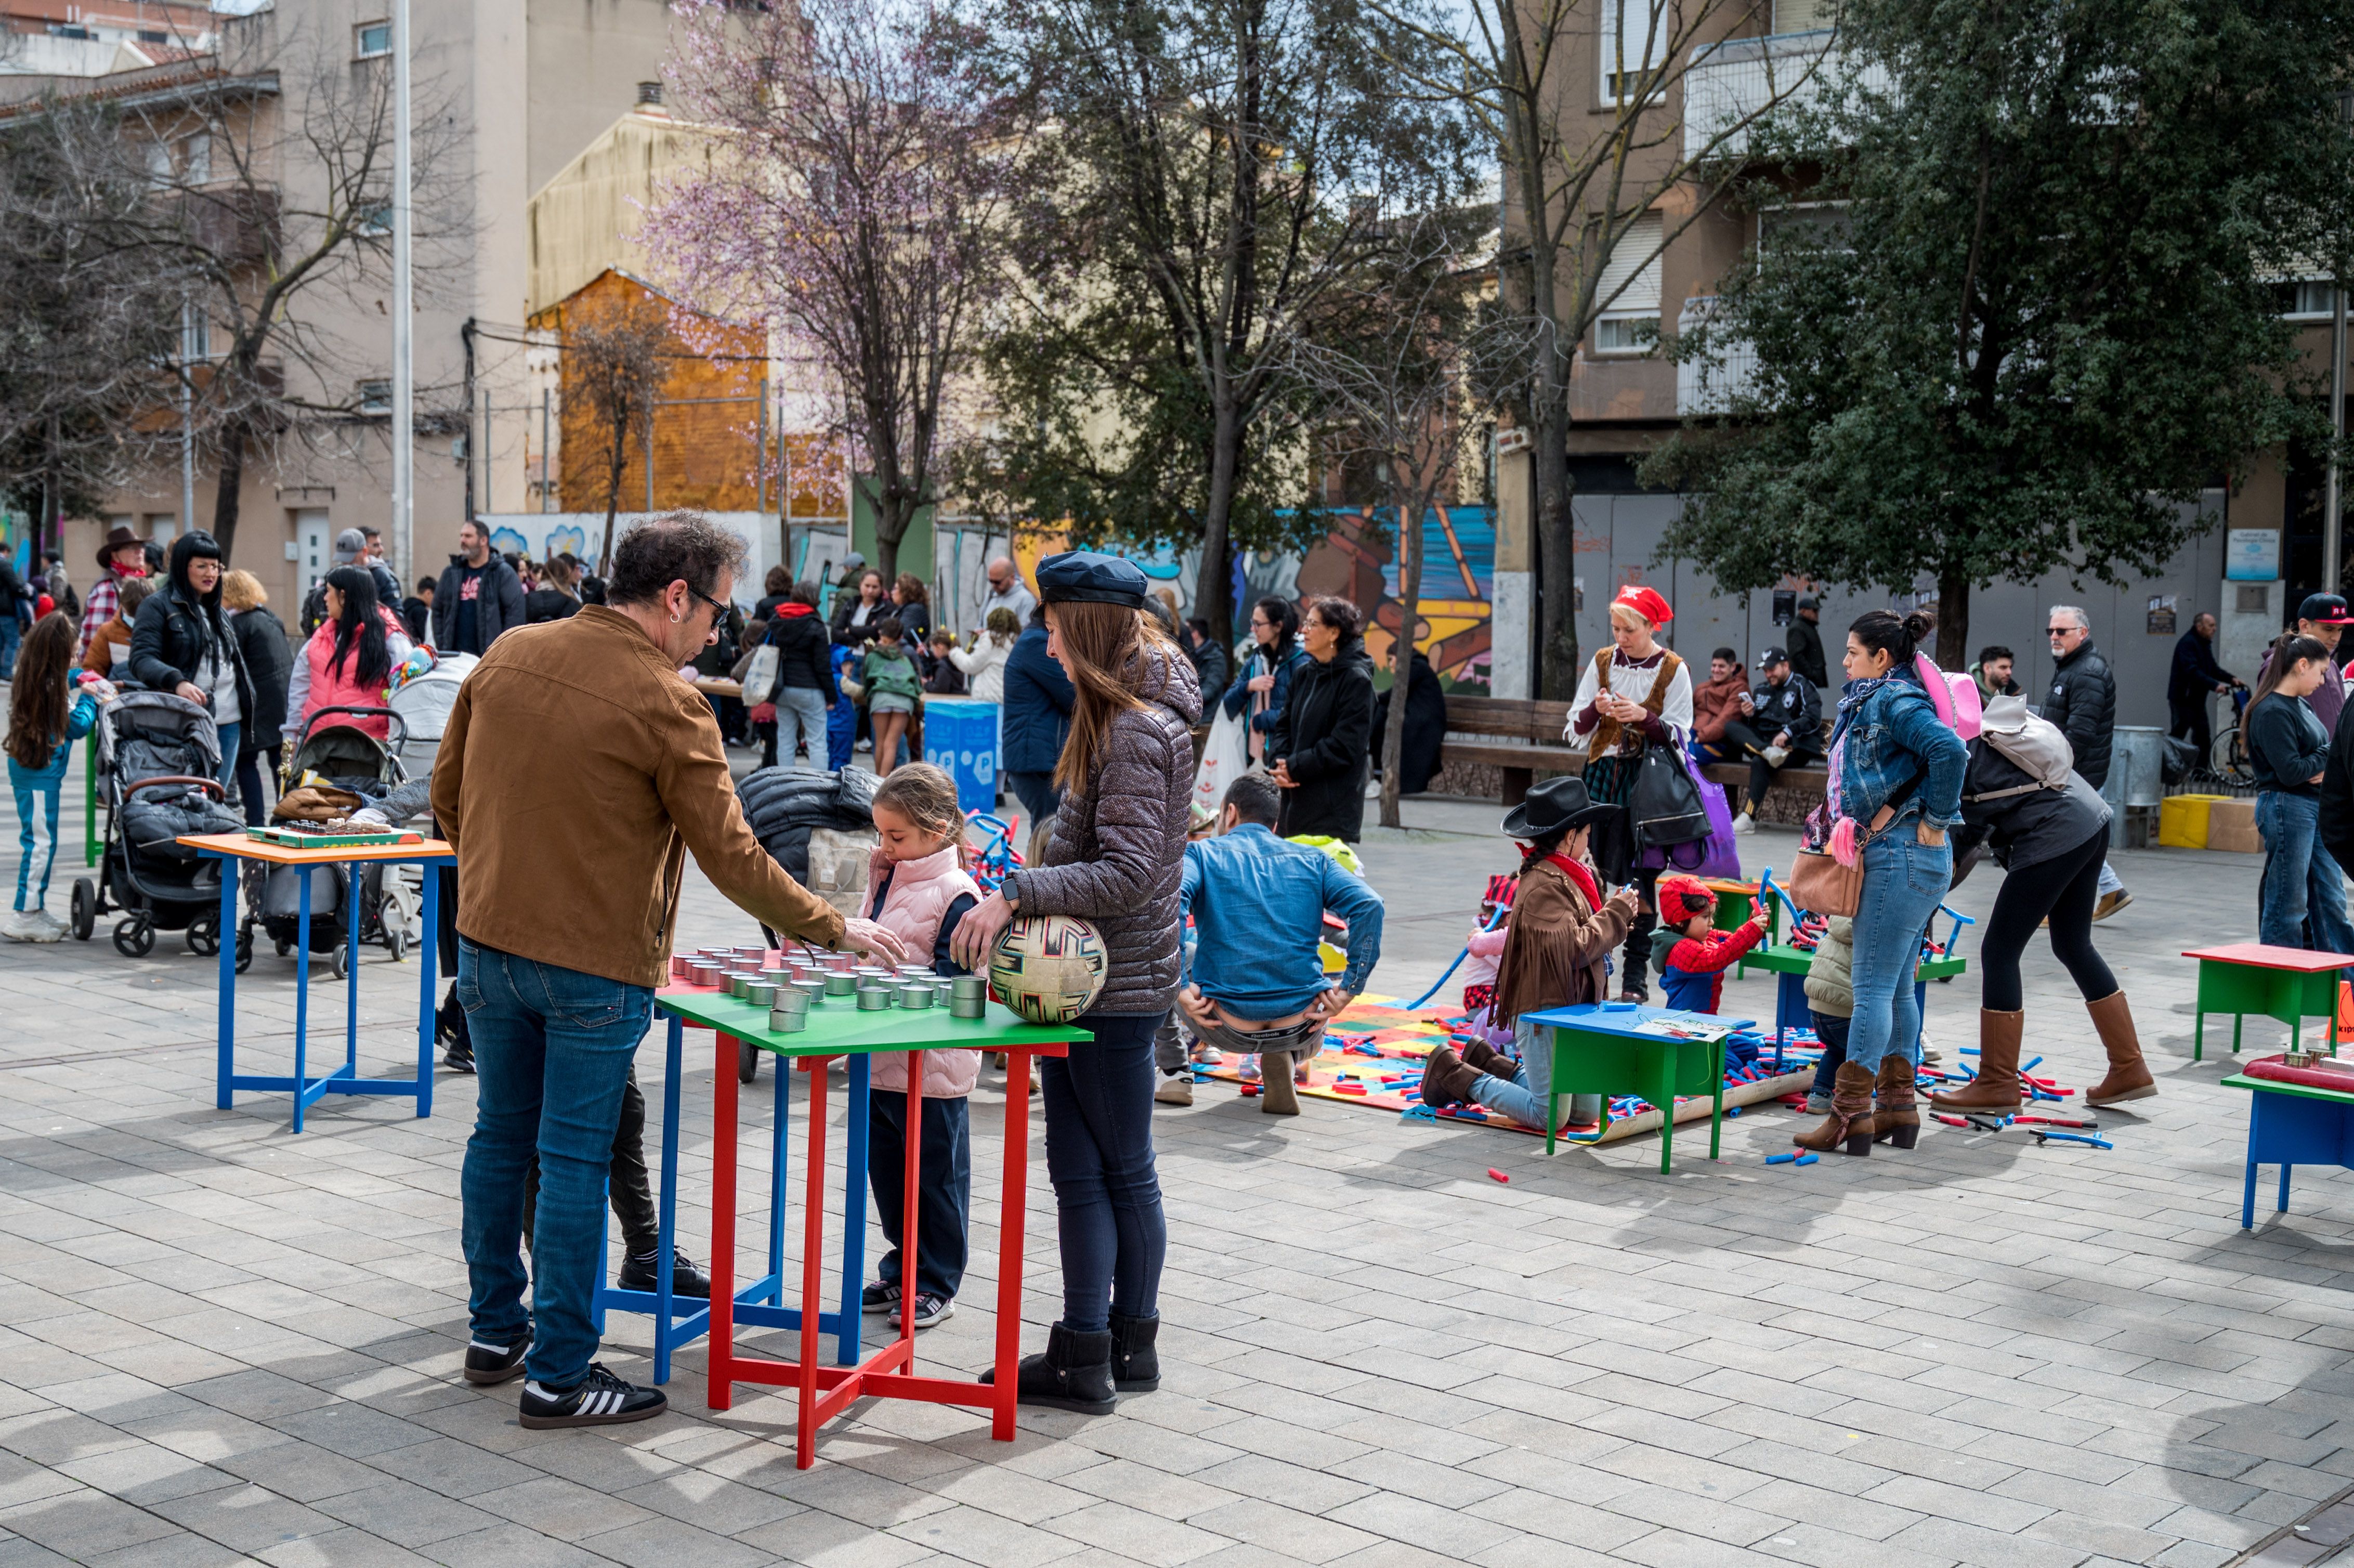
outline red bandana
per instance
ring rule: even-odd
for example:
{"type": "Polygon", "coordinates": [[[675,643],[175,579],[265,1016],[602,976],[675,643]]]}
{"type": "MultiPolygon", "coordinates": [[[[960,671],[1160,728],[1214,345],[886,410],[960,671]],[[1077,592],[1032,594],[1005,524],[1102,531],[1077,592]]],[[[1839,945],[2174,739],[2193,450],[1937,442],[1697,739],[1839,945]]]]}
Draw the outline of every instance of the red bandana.
{"type": "Polygon", "coordinates": [[[1601,902],[1597,883],[1592,872],[1583,863],[1556,853],[1546,855],[1546,860],[1563,871],[1583,893],[1591,909],[1598,909],[1601,902]]]}

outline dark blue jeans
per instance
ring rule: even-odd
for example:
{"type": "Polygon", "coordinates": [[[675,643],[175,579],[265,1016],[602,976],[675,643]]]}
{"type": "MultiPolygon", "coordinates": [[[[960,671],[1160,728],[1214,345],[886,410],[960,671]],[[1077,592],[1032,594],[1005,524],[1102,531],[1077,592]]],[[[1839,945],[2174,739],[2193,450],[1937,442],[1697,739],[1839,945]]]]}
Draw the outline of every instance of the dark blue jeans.
{"type": "Polygon", "coordinates": [[[1814,1031],[1823,1048],[1822,1055],[1810,1089],[1811,1094],[1830,1094],[1838,1067],[1847,1059],[1847,1044],[1850,1021],[1850,1017],[1829,1015],[1808,1009],[1814,1031]]]}
{"type": "Polygon", "coordinates": [[[2317,838],[2318,798],[2267,789],[2257,796],[2253,817],[2267,852],[2260,886],[2260,940],[2269,945],[2338,953],[2354,952],[2354,938],[2340,885],[2340,868],[2317,838]]]}
{"type": "MultiPolygon", "coordinates": [[[[917,1196],[917,1292],[951,1298],[957,1295],[967,1263],[971,1186],[968,1100],[928,1097],[922,1101],[920,1186],[917,1196]]],[[[867,1172],[884,1234],[892,1249],[877,1264],[878,1278],[889,1284],[901,1279],[907,1093],[903,1090],[871,1089],[867,1172]]]]}
{"type": "Polygon", "coordinates": [[[470,1269],[472,1336],[486,1345],[509,1346],[532,1333],[527,1375],[546,1389],[567,1390],[583,1379],[599,1343],[590,1315],[602,1257],[602,1221],[614,1141],[634,1053],[651,1021],[652,990],[506,954],[461,938],[456,994],[465,1012],[477,1063],[477,1117],[461,1167],[462,1247],[470,1269]],[[526,1277],[521,1252],[526,1174],[535,1153],[540,1171],[530,1274],[534,1303],[527,1313],[521,1301],[526,1277]]]}
{"type": "Polygon", "coordinates": [[[1065,1298],[1062,1323],[1075,1332],[1102,1332],[1109,1327],[1109,1313],[1152,1318],[1168,1242],[1151,1141],[1154,1038],[1164,1014],[1086,1014],[1075,1022],[1094,1033],[1093,1041],[1074,1043],[1067,1059],[1044,1058],[1039,1064],[1048,1170],[1057,1200],[1065,1298]]]}

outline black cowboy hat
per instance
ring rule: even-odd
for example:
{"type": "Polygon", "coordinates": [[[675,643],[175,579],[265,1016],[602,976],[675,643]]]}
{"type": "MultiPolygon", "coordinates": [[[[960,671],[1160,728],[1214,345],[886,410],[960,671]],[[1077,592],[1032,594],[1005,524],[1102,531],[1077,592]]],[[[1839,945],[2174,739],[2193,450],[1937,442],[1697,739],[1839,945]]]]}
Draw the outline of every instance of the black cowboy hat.
{"type": "Polygon", "coordinates": [[[97,551],[97,564],[101,571],[111,569],[113,553],[126,546],[139,546],[144,543],[129,526],[117,524],[109,534],[97,551]]]}
{"type": "Polygon", "coordinates": [[[1612,804],[1593,802],[1582,778],[1572,776],[1552,778],[1532,787],[1522,803],[1509,810],[1499,830],[1507,836],[1518,840],[1538,840],[1563,830],[1588,825],[1619,810],[1612,804]]]}

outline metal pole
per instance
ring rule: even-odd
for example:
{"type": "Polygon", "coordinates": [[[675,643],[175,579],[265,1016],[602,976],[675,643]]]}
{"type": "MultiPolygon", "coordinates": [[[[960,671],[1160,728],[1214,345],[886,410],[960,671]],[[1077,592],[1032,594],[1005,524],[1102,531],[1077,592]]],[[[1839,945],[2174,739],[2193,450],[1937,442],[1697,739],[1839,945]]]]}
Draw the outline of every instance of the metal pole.
{"type": "Polygon", "coordinates": [[[194,513],[195,481],[192,376],[195,342],[193,302],[184,301],[183,344],[183,380],[180,392],[183,445],[181,459],[181,508],[180,533],[185,534],[195,530],[194,513]]]}
{"type": "Polygon", "coordinates": [[[482,513],[496,514],[496,509],[493,472],[493,446],[492,392],[486,385],[482,396],[482,513]]]}
{"type": "Polygon", "coordinates": [[[392,333],[393,336],[391,445],[392,488],[390,529],[399,580],[410,580],[416,568],[413,551],[415,393],[413,347],[411,81],[409,0],[393,0],[391,14],[394,137],[391,198],[393,225],[392,333]]]}
{"type": "Polygon", "coordinates": [[[756,511],[765,515],[767,502],[766,476],[768,455],[768,412],[767,382],[764,377],[760,384],[760,397],[756,420],[756,511]]]}
{"type": "Polygon", "coordinates": [[[2348,297],[2343,279],[2333,279],[2333,310],[2331,340],[2330,405],[2333,441],[2327,471],[2324,508],[2322,589],[2332,594],[2341,592],[2342,498],[2340,453],[2346,435],[2346,376],[2348,348],[2348,297]]]}
{"type": "Polygon", "coordinates": [[[552,392],[544,387],[542,408],[542,459],[540,468],[540,486],[542,493],[542,513],[548,513],[554,511],[549,478],[549,461],[552,423],[551,418],[552,392]]]}
{"type": "Polygon", "coordinates": [[[651,516],[654,510],[653,452],[652,437],[654,406],[650,404],[643,432],[642,445],[645,493],[645,513],[651,516]]]}

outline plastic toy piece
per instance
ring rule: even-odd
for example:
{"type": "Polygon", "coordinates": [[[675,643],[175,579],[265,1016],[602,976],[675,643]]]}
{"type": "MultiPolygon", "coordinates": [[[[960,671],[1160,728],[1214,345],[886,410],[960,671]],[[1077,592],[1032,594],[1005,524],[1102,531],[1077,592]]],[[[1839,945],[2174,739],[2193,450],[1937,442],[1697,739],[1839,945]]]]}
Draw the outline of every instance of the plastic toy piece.
{"type": "Polygon", "coordinates": [[[2011,1118],[2015,1123],[2046,1125],[2054,1127],[2090,1129],[2097,1130],[2100,1124],[2095,1119],[2073,1119],[2021,1114],[2011,1118]]]}
{"type": "Polygon", "coordinates": [[[1509,1183],[1511,1180],[1510,1176],[1500,1170],[1492,1167],[1488,1169],[1487,1173],[1491,1180],[1500,1183],[1509,1183]]]}
{"type": "Polygon", "coordinates": [[[1795,1164],[1801,1167],[1819,1163],[1819,1156],[1813,1152],[1808,1152],[1800,1156],[1796,1160],[1795,1164]]]}
{"type": "Polygon", "coordinates": [[[2031,1128],[2034,1137],[2041,1142],[2052,1140],[2084,1144],[2105,1150],[2114,1150],[2115,1146],[2112,1142],[2094,1135],[2079,1133],[2046,1131],[2040,1128],[2031,1128]]]}
{"type": "Polygon", "coordinates": [[[1772,1155],[1766,1158],[1765,1164],[1771,1165],[1795,1163],[1797,1158],[1797,1151],[1793,1151],[1772,1155]]]}
{"type": "Polygon", "coordinates": [[[1958,1128],[1968,1128],[1973,1124],[1966,1118],[1943,1113],[1931,1112],[1933,1119],[1944,1124],[1958,1128]]]}
{"type": "Polygon", "coordinates": [[[1400,1120],[1414,1119],[1435,1121],[1437,1118],[1437,1112],[1428,1106],[1417,1105],[1408,1107],[1400,1113],[1400,1120]]]}

